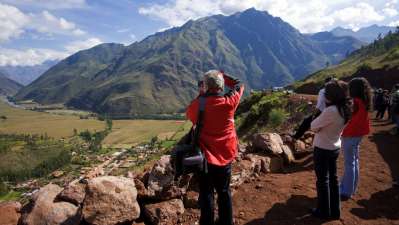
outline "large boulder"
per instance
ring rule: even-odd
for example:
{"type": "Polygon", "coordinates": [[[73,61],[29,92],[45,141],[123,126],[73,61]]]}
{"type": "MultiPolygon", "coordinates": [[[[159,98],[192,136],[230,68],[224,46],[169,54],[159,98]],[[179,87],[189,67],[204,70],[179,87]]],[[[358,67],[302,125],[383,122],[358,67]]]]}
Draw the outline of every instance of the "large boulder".
{"type": "Polygon", "coordinates": [[[232,170],[231,187],[235,188],[241,185],[246,180],[252,176],[256,174],[274,172],[279,172],[283,166],[283,159],[279,156],[269,156],[254,154],[246,154],[243,158],[243,160],[238,161],[234,162],[232,170]]]}
{"type": "MultiPolygon", "coordinates": [[[[156,162],[152,168],[151,172],[149,173],[147,190],[149,195],[156,199],[163,200],[170,199],[170,193],[163,189],[170,189],[174,184],[174,173],[173,168],[170,162],[170,155],[163,155],[161,159],[156,162]]],[[[179,197],[174,195],[171,197],[179,197]]]]}
{"type": "Polygon", "coordinates": [[[17,225],[19,220],[21,216],[20,211],[22,206],[21,205],[19,202],[11,201],[9,202],[1,202],[0,205],[0,224],[3,225],[17,225]]]}
{"type": "Polygon", "coordinates": [[[291,149],[287,145],[283,145],[282,148],[283,150],[283,154],[282,154],[285,161],[285,163],[289,164],[295,161],[295,157],[291,149]]]}
{"type": "Polygon", "coordinates": [[[136,219],[140,216],[140,208],[136,198],[137,198],[137,192],[134,181],[130,179],[122,177],[106,176],[102,177],[99,177],[89,180],[86,187],[86,196],[83,205],[83,216],[86,222],[95,225],[113,225],[132,221],[136,219]]]}
{"type": "Polygon", "coordinates": [[[59,192],[61,193],[57,195],[57,200],[60,200],[72,203],[77,206],[78,206],[82,204],[85,197],[85,184],[79,183],[74,183],[66,186],[63,191],[59,192]]]}
{"type": "Polygon", "coordinates": [[[263,152],[274,155],[279,155],[283,153],[282,145],[283,146],[284,145],[282,140],[279,134],[275,133],[261,133],[254,135],[254,136],[252,140],[252,146],[254,150],[263,152]]]}
{"type": "Polygon", "coordinates": [[[158,203],[145,205],[144,209],[144,213],[147,218],[151,223],[151,224],[158,225],[158,224],[167,225],[177,224],[177,219],[178,221],[179,216],[183,214],[185,210],[184,205],[182,200],[178,199],[173,199],[171,200],[158,203]]]}
{"type": "Polygon", "coordinates": [[[62,190],[62,188],[56,185],[52,184],[48,184],[42,188],[32,196],[32,201],[27,208],[22,217],[22,224],[29,225],[74,225],[79,224],[81,220],[81,216],[79,212],[78,207],[68,202],[56,202],[54,201],[56,197],[62,190]]]}

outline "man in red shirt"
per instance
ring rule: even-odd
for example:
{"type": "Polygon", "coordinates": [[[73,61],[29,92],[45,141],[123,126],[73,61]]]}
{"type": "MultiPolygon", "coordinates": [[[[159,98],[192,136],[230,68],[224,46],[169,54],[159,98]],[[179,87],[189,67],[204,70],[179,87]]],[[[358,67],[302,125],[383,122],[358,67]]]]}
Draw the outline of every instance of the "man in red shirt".
{"type": "MultiPolygon", "coordinates": [[[[233,225],[232,205],[230,189],[231,171],[231,163],[237,154],[237,147],[238,141],[234,124],[234,114],[239,104],[241,96],[243,95],[244,87],[240,85],[239,81],[228,76],[220,71],[212,70],[204,74],[203,90],[206,92],[199,94],[206,97],[206,101],[199,138],[199,145],[205,156],[208,164],[208,172],[200,174],[200,193],[199,200],[201,211],[200,225],[210,225],[214,224],[214,216],[213,195],[215,189],[218,196],[219,224],[228,225],[233,225]],[[224,94],[224,84],[231,90],[226,94],[224,94]]],[[[199,110],[199,100],[198,97],[190,103],[186,112],[187,118],[196,124],[199,110]]]]}

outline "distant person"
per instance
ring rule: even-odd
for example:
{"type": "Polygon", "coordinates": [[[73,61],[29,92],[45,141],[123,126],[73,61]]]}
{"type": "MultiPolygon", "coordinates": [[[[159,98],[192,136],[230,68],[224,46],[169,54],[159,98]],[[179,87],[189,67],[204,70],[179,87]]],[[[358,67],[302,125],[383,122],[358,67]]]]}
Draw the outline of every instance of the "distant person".
{"type": "Polygon", "coordinates": [[[348,102],[348,86],[346,82],[336,80],[332,80],[325,85],[325,99],[326,107],[316,119],[311,124],[311,128],[315,133],[313,145],[314,149],[314,167],[317,179],[316,185],[317,189],[317,208],[312,209],[312,215],[322,219],[340,219],[340,202],[339,185],[337,173],[337,160],[339,155],[341,143],[340,136],[344,128],[345,124],[349,121],[351,113],[350,105],[348,102]]]}
{"type": "Polygon", "coordinates": [[[376,115],[375,119],[383,119],[385,112],[389,104],[389,98],[388,91],[383,91],[380,87],[376,92],[374,98],[374,107],[377,112],[376,115]]]}
{"type": "Polygon", "coordinates": [[[396,126],[396,130],[395,134],[398,135],[399,135],[399,83],[394,86],[394,89],[391,95],[391,113],[392,121],[396,126]]]}
{"type": "Polygon", "coordinates": [[[396,86],[395,84],[392,88],[391,92],[390,93],[390,99],[388,108],[388,112],[389,118],[392,122],[393,123],[394,123],[392,115],[393,103],[393,96],[397,89],[396,90],[396,86]]]}
{"type": "MultiPolygon", "coordinates": [[[[206,158],[207,162],[208,171],[200,174],[199,187],[200,185],[199,202],[201,210],[200,225],[214,225],[214,191],[215,189],[218,197],[218,204],[219,224],[228,225],[233,225],[232,204],[230,189],[231,171],[231,164],[237,153],[237,147],[238,141],[234,124],[234,114],[238,106],[245,87],[240,84],[238,80],[234,79],[219,71],[212,70],[204,74],[203,90],[205,93],[201,94],[206,97],[205,109],[203,117],[203,122],[198,143],[206,158]],[[228,94],[223,94],[224,85],[228,86],[231,90],[228,94]]],[[[199,108],[199,98],[195,98],[188,107],[186,114],[193,124],[196,124],[199,108]]]]}
{"type": "Polygon", "coordinates": [[[325,99],[325,84],[332,80],[334,78],[332,77],[328,77],[324,80],[324,84],[323,86],[320,90],[318,94],[317,102],[315,112],[314,110],[313,114],[305,118],[298,128],[293,136],[294,139],[300,139],[304,134],[304,133],[310,129],[310,125],[313,120],[319,116],[326,106],[325,99]]]}
{"type": "Polygon", "coordinates": [[[352,116],[345,128],[342,134],[342,147],[344,155],[344,174],[341,181],[341,185],[340,189],[341,193],[341,199],[346,200],[352,197],[355,193],[357,189],[359,177],[359,149],[362,138],[370,133],[370,122],[368,112],[371,108],[371,89],[368,81],[364,78],[353,78],[349,84],[349,92],[353,102],[353,109],[352,116]]]}

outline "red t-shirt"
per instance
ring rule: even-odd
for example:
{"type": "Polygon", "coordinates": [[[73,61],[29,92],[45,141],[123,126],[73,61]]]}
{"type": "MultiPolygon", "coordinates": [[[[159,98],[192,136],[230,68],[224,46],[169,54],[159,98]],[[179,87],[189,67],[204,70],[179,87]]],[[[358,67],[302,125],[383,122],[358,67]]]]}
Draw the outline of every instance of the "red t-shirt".
{"type": "Polygon", "coordinates": [[[355,111],[354,111],[350,120],[346,126],[345,127],[342,134],[343,137],[356,137],[363,136],[369,134],[370,130],[370,122],[367,110],[365,104],[362,100],[358,98],[354,98],[354,107],[355,111]]]}
{"type": "MultiPolygon", "coordinates": [[[[244,90],[243,86],[238,89],[239,90],[233,91],[230,95],[220,96],[210,96],[206,98],[205,110],[202,123],[203,124],[200,133],[200,147],[204,153],[209,164],[220,166],[228,165],[236,156],[238,140],[237,137],[234,124],[234,114],[237,108],[244,90]]],[[[187,118],[192,121],[196,125],[199,107],[199,101],[197,97],[188,107],[186,113],[187,118]]],[[[225,82],[226,86],[233,87],[235,82],[225,76],[225,82]]]]}

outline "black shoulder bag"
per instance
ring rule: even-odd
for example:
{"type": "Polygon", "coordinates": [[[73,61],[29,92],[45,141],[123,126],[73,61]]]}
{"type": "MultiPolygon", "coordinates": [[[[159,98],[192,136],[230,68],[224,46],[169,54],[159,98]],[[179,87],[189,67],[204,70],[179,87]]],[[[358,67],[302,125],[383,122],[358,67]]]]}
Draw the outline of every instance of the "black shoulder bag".
{"type": "Polygon", "coordinates": [[[207,173],[207,162],[205,157],[202,151],[199,146],[199,138],[201,129],[203,125],[203,117],[205,108],[206,100],[206,96],[199,96],[199,110],[197,122],[194,129],[192,128],[189,135],[191,134],[192,138],[190,143],[186,143],[178,144],[175,148],[172,154],[172,162],[174,166],[175,172],[175,180],[179,178],[182,175],[192,173],[203,172],[207,173]]]}

